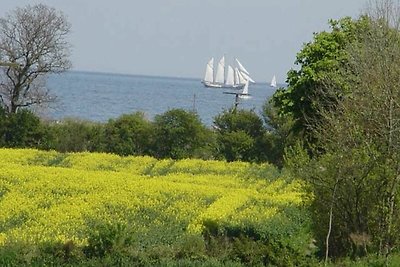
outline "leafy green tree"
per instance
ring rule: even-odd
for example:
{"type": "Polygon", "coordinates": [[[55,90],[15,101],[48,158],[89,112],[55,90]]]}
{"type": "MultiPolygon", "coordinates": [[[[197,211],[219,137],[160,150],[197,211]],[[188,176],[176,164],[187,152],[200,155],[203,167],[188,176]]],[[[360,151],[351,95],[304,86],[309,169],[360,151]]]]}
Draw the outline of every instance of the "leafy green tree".
{"type": "Polygon", "coordinates": [[[105,126],[104,138],[105,150],[107,152],[115,153],[121,155],[142,155],[149,154],[153,136],[153,127],[150,121],[146,120],[142,112],[136,112],[135,114],[123,115],[114,120],[110,120],[105,126]]]}
{"type": "Polygon", "coordinates": [[[266,154],[267,154],[264,136],[265,134],[265,130],[262,119],[253,111],[233,109],[231,110],[227,110],[215,117],[214,122],[214,127],[216,128],[217,136],[217,144],[219,152],[226,160],[231,161],[239,160],[248,161],[265,161],[267,158],[266,154]]]}
{"type": "Polygon", "coordinates": [[[169,158],[178,159],[194,157],[208,157],[212,153],[207,152],[210,145],[211,138],[210,137],[212,133],[202,124],[197,114],[181,109],[172,109],[160,115],[155,116],[154,125],[155,141],[153,145],[153,153],[156,158],[169,158]]]}
{"type": "Polygon", "coordinates": [[[345,18],[338,20],[330,20],[331,32],[324,31],[319,33],[315,33],[312,41],[304,45],[302,49],[297,55],[295,64],[299,66],[298,70],[293,69],[288,72],[287,82],[288,84],[287,88],[281,88],[277,90],[272,99],[272,103],[278,110],[279,114],[293,121],[293,130],[298,136],[303,136],[312,141],[308,131],[312,128],[312,124],[319,120],[318,110],[319,106],[334,105],[333,100],[338,99],[334,96],[344,94],[349,91],[349,87],[343,79],[340,69],[348,60],[348,56],[345,48],[352,43],[357,42],[361,35],[368,27],[368,17],[362,17],[356,21],[349,18],[345,18]],[[324,91],[326,88],[325,84],[328,80],[337,89],[334,93],[324,91]]]}

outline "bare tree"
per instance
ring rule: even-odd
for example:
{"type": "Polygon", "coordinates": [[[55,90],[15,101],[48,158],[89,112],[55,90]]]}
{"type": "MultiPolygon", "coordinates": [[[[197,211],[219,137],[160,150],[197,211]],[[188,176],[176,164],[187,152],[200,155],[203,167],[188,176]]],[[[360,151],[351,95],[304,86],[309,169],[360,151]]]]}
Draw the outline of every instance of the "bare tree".
{"type": "Polygon", "coordinates": [[[31,6],[29,5],[23,8],[18,8],[0,19],[0,61],[8,63],[0,69],[0,103],[9,113],[15,113],[21,107],[39,106],[53,102],[56,97],[51,95],[45,84],[45,75],[51,73],[56,73],[64,71],[70,68],[71,64],[69,60],[70,46],[66,39],[66,37],[70,30],[70,25],[64,15],[53,8],[41,4],[31,6]]]}

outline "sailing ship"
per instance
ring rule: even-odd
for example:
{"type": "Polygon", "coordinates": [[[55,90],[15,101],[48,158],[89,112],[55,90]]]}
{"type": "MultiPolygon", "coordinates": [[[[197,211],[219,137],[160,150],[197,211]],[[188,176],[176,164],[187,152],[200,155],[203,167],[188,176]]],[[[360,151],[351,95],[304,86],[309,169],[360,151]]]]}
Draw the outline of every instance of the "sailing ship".
{"type": "Polygon", "coordinates": [[[225,56],[223,56],[218,63],[216,73],[214,78],[214,58],[210,59],[207,64],[204,79],[202,82],[206,87],[215,88],[223,88],[242,89],[245,85],[247,81],[254,83],[254,80],[250,76],[249,72],[245,69],[238,59],[235,59],[237,67],[233,67],[229,64],[226,71],[225,65],[225,56]],[[225,71],[227,76],[225,78],[225,71]]]}
{"type": "Polygon", "coordinates": [[[270,86],[276,88],[277,86],[276,76],[274,75],[271,81],[270,86]]]}

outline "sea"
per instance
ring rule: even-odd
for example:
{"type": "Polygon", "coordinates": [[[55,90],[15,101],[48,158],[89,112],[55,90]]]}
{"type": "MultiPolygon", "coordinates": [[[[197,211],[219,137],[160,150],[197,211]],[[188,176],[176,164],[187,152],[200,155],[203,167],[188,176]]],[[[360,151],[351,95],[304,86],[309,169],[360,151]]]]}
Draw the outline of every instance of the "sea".
{"type": "MultiPolygon", "coordinates": [[[[144,113],[146,118],[153,120],[155,115],[162,114],[171,109],[178,108],[190,111],[195,111],[199,116],[203,124],[211,127],[215,117],[222,112],[233,107],[235,102],[235,95],[223,93],[235,91],[233,90],[218,88],[205,88],[201,82],[201,78],[182,78],[130,75],[102,73],[74,71],[70,71],[59,74],[53,74],[48,77],[47,86],[52,94],[57,95],[57,101],[53,108],[46,110],[47,119],[58,120],[70,118],[102,122],[117,118],[123,114],[129,114],[139,111],[144,113]]],[[[238,107],[242,109],[254,110],[257,114],[261,114],[263,105],[276,89],[265,83],[249,84],[250,99],[240,99],[238,107]]]]}

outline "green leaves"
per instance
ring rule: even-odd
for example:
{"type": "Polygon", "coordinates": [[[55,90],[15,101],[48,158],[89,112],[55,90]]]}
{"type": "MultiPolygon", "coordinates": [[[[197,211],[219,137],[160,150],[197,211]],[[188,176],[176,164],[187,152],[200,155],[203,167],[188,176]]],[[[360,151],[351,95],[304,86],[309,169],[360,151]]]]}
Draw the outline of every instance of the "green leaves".
{"type": "MultiPolygon", "coordinates": [[[[339,20],[330,20],[331,32],[325,32],[315,33],[312,41],[304,45],[303,49],[298,53],[295,62],[300,67],[299,70],[289,70],[287,81],[289,86],[285,89],[281,89],[276,92],[273,97],[273,103],[279,110],[279,114],[292,116],[295,121],[293,129],[300,136],[304,135],[310,127],[321,119],[316,115],[319,109],[325,107],[325,97],[333,92],[326,92],[327,83],[336,85],[339,90],[335,91],[334,94],[346,92],[348,88],[339,70],[342,66],[348,62],[348,55],[346,49],[349,45],[357,41],[361,38],[360,33],[364,32],[368,25],[369,19],[361,17],[358,21],[347,17],[339,20]]],[[[310,142],[312,138],[305,136],[310,142]]]]}
{"type": "Polygon", "coordinates": [[[153,150],[156,157],[161,158],[169,157],[175,159],[189,158],[195,156],[197,151],[207,146],[207,144],[210,140],[209,135],[211,134],[201,122],[197,114],[180,109],[173,109],[155,117],[154,123],[156,140],[155,141],[153,150]]]}
{"type": "Polygon", "coordinates": [[[136,113],[123,115],[114,120],[110,120],[105,126],[104,134],[105,150],[108,152],[115,153],[119,155],[139,155],[148,154],[150,151],[150,146],[153,139],[153,127],[150,121],[145,118],[143,113],[138,112],[136,113]]]}
{"type": "Polygon", "coordinates": [[[38,117],[28,110],[21,110],[17,113],[5,115],[4,112],[2,116],[0,113],[1,118],[0,127],[0,144],[9,147],[45,147],[47,140],[46,131],[43,125],[38,117]]]}
{"type": "Polygon", "coordinates": [[[264,145],[262,143],[265,131],[262,120],[257,115],[254,111],[238,110],[228,110],[217,116],[214,121],[217,131],[217,141],[219,150],[226,160],[231,161],[239,160],[250,161],[260,161],[264,159],[267,152],[264,145]]]}

